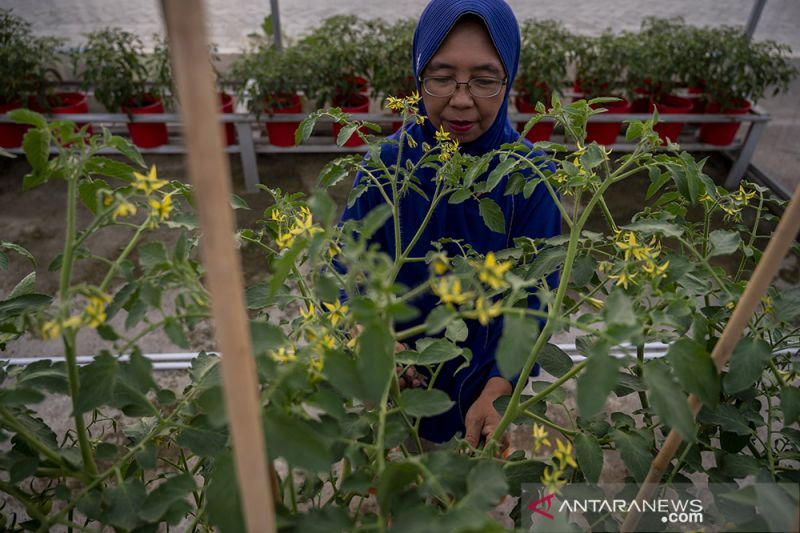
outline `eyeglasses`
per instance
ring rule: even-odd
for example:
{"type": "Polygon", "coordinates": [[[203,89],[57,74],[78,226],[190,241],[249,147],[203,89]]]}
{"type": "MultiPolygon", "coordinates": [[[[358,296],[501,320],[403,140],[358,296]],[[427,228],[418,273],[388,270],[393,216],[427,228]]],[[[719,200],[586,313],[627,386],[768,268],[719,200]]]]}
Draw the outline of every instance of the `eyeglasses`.
{"type": "Polygon", "coordinates": [[[490,98],[498,95],[502,90],[506,83],[506,79],[499,79],[491,77],[478,77],[472,78],[466,82],[459,82],[455,79],[451,77],[426,77],[420,79],[424,90],[428,95],[436,97],[450,97],[455,93],[459,85],[466,85],[471,96],[479,98],[490,98]]]}

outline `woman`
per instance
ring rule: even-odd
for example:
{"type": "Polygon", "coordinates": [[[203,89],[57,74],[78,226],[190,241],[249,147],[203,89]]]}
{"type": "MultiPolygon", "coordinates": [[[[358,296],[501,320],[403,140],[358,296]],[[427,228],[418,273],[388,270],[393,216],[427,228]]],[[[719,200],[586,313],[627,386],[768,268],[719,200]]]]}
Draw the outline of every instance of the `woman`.
{"type": "MultiPolygon", "coordinates": [[[[520,43],[518,24],[509,6],[502,0],[433,0],[422,13],[415,32],[413,47],[413,68],[421,98],[420,113],[428,118],[423,123],[406,125],[408,136],[415,140],[404,147],[400,166],[418,161],[423,156],[423,146],[436,144],[436,131],[442,129],[459,142],[461,153],[480,155],[520,138],[507,119],[509,94],[518,66],[520,43]]],[[[494,431],[501,417],[492,405],[498,397],[512,393],[512,383],[500,375],[494,355],[502,330],[502,319],[496,319],[485,326],[468,320],[468,338],[459,345],[472,351],[472,359],[469,368],[456,372],[462,361],[452,360],[445,364],[434,385],[448,394],[455,404],[446,414],[422,419],[420,436],[435,442],[444,442],[460,432],[473,447],[494,431]]],[[[431,248],[431,242],[446,237],[461,240],[483,254],[511,247],[515,237],[550,237],[560,233],[560,214],[544,187],[537,187],[529,200],[520,195],[504,195],[505,179],[487,195],[500,206],[505,218],[506,234],[491,232],[484,224],[474,199],[457,204],[440,203],[411,255],[422,258],[431,248]]],[[[424,197],[413,192],[404,196],[400,203],[402,246],[407,246],[430,206],[424,197]]],[[[343,220],[363,218],[371,209],[383,203],[380,191],[371,186],[343,215],[343,220]]],[[[400,271],[396,281],[408,287],[416,287],[428,279],[428,267],[422,263],[408,263],[400,271]]],[[[411,302],[422,312],[416,320],[397,326],[401,329],[421,323],[438,302],[437,296],[428,293],[411,302]]],[[[372,239],[391,257],[395,252],[393,220],[389,221],[372,239]]],[[[421,188],[430,197],[435,188],[435,169],[425,168],[416,173],[421,188]]],[[[387,166],[397,164],[398,145],[385,145],[380,155],[387,166]]],[[[422,385],[425,377],[409,376],[409,385],[422,385]]],[[[446,246],[449,257],[459,255],[459,248],[446,246]]],[[[357,187],[364,177],[360,174],[353,185],[357,187]]]]}

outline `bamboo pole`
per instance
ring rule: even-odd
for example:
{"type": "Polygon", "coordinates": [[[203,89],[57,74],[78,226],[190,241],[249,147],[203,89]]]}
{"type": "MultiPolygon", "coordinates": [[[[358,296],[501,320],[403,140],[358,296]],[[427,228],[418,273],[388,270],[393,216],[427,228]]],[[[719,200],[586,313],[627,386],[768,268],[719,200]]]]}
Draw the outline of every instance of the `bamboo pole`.
{"type": "MultiPolygon", "coordinates": [[[[719,373],[727,363],[746,326],[779,269],[781,262],[791,248],[800,230],[800,186],[798,186],[777,227],[770,240],[764,253],[711,354],[711,358],[719,373]]],[[[639,503],[652,497],[665,471],[680,446],[682,439],[675,429],[672,429],[658,454],[653,460],[649,471],[635,498],[639,503]]],[[[625,533],[634,531],[640,519],[640,514],[634,510],[628,513],[620,531],[625,533]]],[[[695,418],[702,405],[702,401],[693,393],[688,399],[689,408],[695,418]]]]}
{"type": "Polygon", "coordinates": [[[202,0],[161,0],[168,36],[187,149],[187,165],[194,189],[201,232],[201,252],[211,299],[216,333],[222,355],[221,360],[225,402],[232,439],[236,470],[247,531],[251,533],[271,533],[276,530],[273,502],[269,482],[256,370],[245,307],[241,267],[234,244],[235,223],[230,203],[231,192],[228,160],[223,150],[222,133],[217,111],[218,105],[208,52],[202,0]]]}

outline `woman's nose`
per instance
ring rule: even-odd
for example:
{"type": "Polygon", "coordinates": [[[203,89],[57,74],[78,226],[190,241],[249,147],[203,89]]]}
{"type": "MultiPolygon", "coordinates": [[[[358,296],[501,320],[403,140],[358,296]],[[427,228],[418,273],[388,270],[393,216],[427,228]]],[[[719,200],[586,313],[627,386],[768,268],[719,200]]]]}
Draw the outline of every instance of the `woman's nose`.
{"type": "Polygon", "coordinates": [[[469,107],[475,104],[472,96],[469,91],[468,85],[464,84],[459,84],[456,88],[455,92],[451,95],[450,100],[450,105],[457,107],[469,107]]]}

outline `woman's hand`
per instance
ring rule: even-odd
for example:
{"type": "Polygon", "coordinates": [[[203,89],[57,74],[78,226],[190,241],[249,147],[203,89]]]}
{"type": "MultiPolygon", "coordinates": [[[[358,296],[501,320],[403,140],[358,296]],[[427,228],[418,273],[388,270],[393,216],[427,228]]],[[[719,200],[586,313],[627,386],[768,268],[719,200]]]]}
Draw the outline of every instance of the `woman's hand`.
{"type": "Polygon", "coordinates": [[[415,367],[411,366],[404,373],[402,366],[398,365],[396,368],[396,372],[398,376],[398,380],[399,388],[402,390],[409,387],[414,388],[423,387],[427,386],[427,377],[417,371],[415,367]]]}
{"type": "MultiPolygon", "coordinates": [[[[490,437],[497,427],[501,419],[500,415],[494,407],[493,403],[498,397],[510,395],[513,389],[509,381],[501,377],[492,377],[487,382],[481,394],[468,410],[465,419],[466,434],[465,439],[473,448],[477,447],[482,436],[486,438],[490,437]]],[[[503,440],[506,444],[507,436],[503,435],[503,440]]]]}

